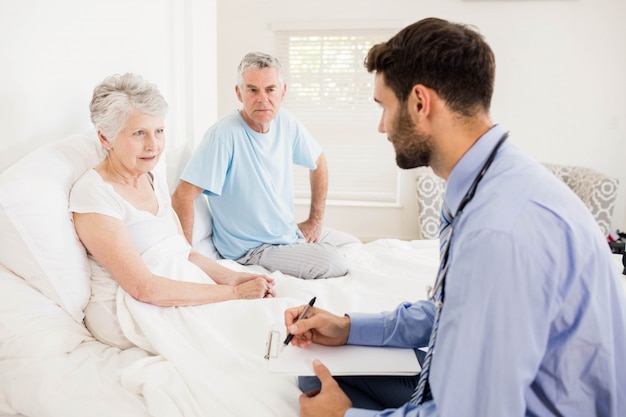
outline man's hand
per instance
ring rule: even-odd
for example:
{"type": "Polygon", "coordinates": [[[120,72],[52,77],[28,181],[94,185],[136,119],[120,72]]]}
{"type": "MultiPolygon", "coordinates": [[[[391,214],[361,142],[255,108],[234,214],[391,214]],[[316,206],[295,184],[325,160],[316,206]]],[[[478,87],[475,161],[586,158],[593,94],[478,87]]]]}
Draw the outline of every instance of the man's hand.
{"type": "Polygon", "coordinates": [[[313,243],[319,241],[323,227],[323,223],[321,221],[317,221],[310,219],[306,219],[308,220],[302,222],[297,225],[299,229],[308,243],[313,243]]]}
{"type": "Polygon", "coordinates": [[[286,310],[284,315],[287,332],[294,335],[291,343],[296,346],[305,348],[312,343],[316,343],[324,345],[335,346],[346,344],[350,331],[350,320],[349,316],[337,316],[326,311],[315,307],[311,308],[306,317],[299,320],[300,313],[308,306],[304,305],[286,310]]]}
{"type": "Polygon", "coordinates": [[[314,391],[301,394],[299,399],[300,407],[300,417],[343,417],[348,409],[352,407],[351,401],[341,389],[326,367],[317,359],[313,363],[315,373],[321,382],[322,386],[320,391],[314,391]]]}

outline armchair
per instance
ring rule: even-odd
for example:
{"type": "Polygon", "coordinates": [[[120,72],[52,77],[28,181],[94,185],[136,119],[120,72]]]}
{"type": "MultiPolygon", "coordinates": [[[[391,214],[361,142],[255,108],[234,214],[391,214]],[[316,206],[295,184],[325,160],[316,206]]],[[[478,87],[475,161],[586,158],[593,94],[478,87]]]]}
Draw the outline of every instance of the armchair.
{"type": "MultiPolygon", "coordinates": [[[[599,226],[605,236],[609,234],[615,201],[617,194],[618,180],[599,172],[582,166],[562,165],[545,163],[546,168],[568,185],[590,210],[599,226]]],[[[445,190],[445,181],[435,175],[429,167],[417,168],[416,185],[420,239],[438,239],[439,221],[442,201],[445,190]]]]}

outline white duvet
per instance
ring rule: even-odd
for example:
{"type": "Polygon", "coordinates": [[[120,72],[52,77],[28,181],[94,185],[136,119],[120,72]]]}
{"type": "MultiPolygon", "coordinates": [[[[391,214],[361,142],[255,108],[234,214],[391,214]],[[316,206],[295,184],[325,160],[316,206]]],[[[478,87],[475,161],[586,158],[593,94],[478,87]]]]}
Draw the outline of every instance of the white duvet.
{"type": "MultiPolygon", "coordinates": [[[[305,303],[313,296],[317,297],[316,306],[341,314],[353,311],[370,312],[393,309],[398,303],[423,298],[434,276],[438,261],[436,241],[421,241],[381,240],[344,248],[351,269],[346,277],[314,281],[305,281],[274,272],[277,297],[273,299],[231,301],[196,307],[162,308],[138,302],[120,290],[118,297],[118,312],[121,324],[127,337],[140,347],[123,351],[107,347],[91,338],[82,326],[57,330],[65,336],[70,335],[81,341],[72,351],[64,355],[38,358],[28,357],[0,360],[0,413],[20,413],[26,416],[186,416],[298,416],[298,390],[295,377],[273,374],[267,371],[264,357],[269,329],[282,326],[284,309],[305,303]]],[[[234,261],[219,261],[234,269],[245,269],[234,261]]],[[[54,339],[54,328],[48,336],[54,339]]]]}

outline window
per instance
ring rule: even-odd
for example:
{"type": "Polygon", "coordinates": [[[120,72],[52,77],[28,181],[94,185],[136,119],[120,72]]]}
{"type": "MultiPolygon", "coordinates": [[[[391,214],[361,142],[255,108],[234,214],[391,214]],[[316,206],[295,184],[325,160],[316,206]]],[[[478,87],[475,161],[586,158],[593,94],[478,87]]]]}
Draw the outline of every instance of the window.
{"type": "MultiPolygon", "coordinates": [[[[374,76],[366,71],[363,64],[365,56],[372,45],[387,40],[396,32],[392,29],[316,30],[305,29],[287,30],[275,28],[276,40],[276,54],[283,67],[283,75],[287,84],[287,94],[283,105],[298,117],[321,145],[327,158],[329,170],[329,200],[343,200],[396,203],[397,199],[397,170],[393,149],[386,136],[377,132],[382,109],[373,101],[374,76]]],[[[297,166],[294,176],[296,198],[306,198],[310,196],[308,170],[297,166]]]]}

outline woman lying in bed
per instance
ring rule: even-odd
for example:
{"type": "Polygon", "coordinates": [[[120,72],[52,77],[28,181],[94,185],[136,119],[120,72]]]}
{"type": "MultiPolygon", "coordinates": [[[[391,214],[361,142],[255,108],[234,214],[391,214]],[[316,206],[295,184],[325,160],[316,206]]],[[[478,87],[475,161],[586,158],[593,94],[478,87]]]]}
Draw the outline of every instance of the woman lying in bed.
{"type": "Polygon", "coordinates": [[[87,249],[91,266],[91,299],[85,310],[85,323],[94,336],[105,343],[122,348],[133,346],[121,332],[116,314],[116,300],[119,286],[138,301],[161,306],[185,306],[203,304],[235,299],[250,299],[274,296],[273,280],[266,276],[233,271],[192,250],[182,233],[178,219],[172,209],[165,179],[152,172],[163,152],[165,140],[163,122],[167,104],[155,86],[132,74],[110,76],[94,89],[90,107],[91,117],[107,156],[99,165],[88,171],[74,184],[70,196],[70,207],[78,236],[87,249]]]}

